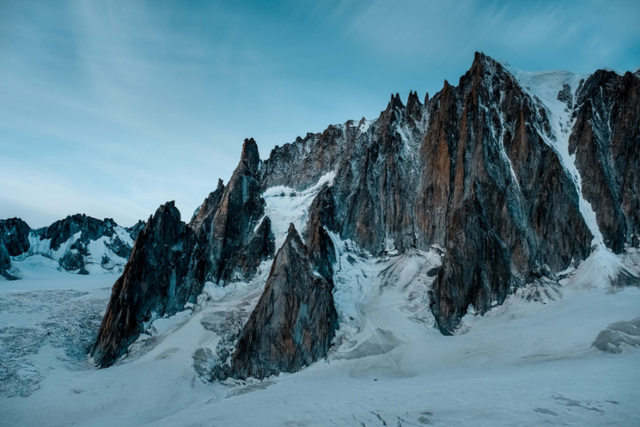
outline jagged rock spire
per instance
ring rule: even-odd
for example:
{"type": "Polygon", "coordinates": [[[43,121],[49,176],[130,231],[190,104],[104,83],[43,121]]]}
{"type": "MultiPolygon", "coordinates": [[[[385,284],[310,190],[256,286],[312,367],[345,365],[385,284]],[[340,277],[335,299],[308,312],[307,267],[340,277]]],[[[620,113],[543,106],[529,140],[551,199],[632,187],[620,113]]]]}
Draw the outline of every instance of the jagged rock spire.
{"type": "Polygon", "coordinates": [[[290,224],[286,240],[276,255],[265,289],[255,309],[244,327],[232,359],[229,375],[235,378],[257,377],[262,378],[282,372],[295,372],[326,355],[338,325],[338,316],[335,308],[331,291],[332,287],[325,279],[315,274],[306,248],[293,224],[290,224]]]}
{"type": "Polygon", "coordinates": [[[422,106],[422,105],[419,99],[416,91],[410,91],[407,102],[407,108],[413,108],[416,106],[422,106]]]}
{"type": "Polygon", "coordinates": [[[240,164],[247,170],[252,174],[256,174],[259,170],[261,161],[257,144],[253,138],[249,138],[244,140],[240,164]]]}
{"type": "Polygon", "coordinates": [[[400,109],[404,109],[404,104],[403,104],[400,96],[398,92],[394,95],[392,94],[386,110],[389,111],[389,110],[400,109]]]}
{"type": "Polygon", "coordinates": [[[192,232],[181,220],[179,211],[172,200],[159,207],[155,214],[147,220],[146,225],[137,238],[129,260],[122,275],[116,282],[112,290],[112,295],[100,328],[97,340],[92,350],[92,355],[97,366],[104,367],[110,365],[126,352],[127,347],[134,341],[142,331],[144,323],[155,313],[161,316],[181,310],[189,300],[195,301],[195,297],[201,292],[202,283],[197,283],[192,286],[183,286],[189,264],[189,257],[185,251],[189,248],[192,232]]]}
{"type": "Polygon", "coordinates": [[[418,97],[417,92],[411,90],[408,99],[406,108],[407,114],[416,120],[420,120],[422,116],[422,110],[423,106],[418,97]]]}

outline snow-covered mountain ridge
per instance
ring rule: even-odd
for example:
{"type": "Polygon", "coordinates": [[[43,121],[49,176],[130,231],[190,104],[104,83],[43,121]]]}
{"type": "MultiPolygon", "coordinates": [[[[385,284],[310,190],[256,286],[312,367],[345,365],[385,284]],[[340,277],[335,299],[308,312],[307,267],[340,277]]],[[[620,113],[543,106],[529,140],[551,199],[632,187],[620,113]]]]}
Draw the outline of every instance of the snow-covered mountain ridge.
{"type": "Polygon", "coordinates": [[[36,262],[41,258],[46,258],[57,263],[57,268],[73,273],[84,274],[109,272],[120,275],[129,256],[133,243],[144,223],[140,222],[129,228],[119,226],[111,219],[98,220],[80,213],[55,222],[50,226],[32,230],[27,223],[18,218],[0,220],[0,275],[9,280],[19,279],[21,275],[20,267],[25,261],[36,262]]]}

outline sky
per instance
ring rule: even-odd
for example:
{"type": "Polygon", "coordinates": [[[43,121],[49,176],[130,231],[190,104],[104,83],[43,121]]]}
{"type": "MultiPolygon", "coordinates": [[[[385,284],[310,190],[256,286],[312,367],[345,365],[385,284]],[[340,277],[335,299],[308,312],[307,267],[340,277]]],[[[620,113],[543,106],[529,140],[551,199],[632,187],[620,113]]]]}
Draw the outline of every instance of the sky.
{"type": "Polygon", "coordinates": [[[33,228],[45,226],[70,214],[83,213],[99,218],[111,217],[125,227],[151,215],[161,203],[174,199],[186,221],[221,177],[226,183],[238,162],[244,137],[256,138],[263,160],[273,147],[351,119],[376,118],[396,91],[405,100],[410,90],[417,90],[420,97],[440,91],[445,79],[455,84],[472,63],[475,50],[528,71],[563,69],[586,74],[601,68],[632,72],[640,67],[640,1],[408,1],[171,1],[159,0],[61,1],[0,0],[0,218],[21,217],[33,228]]]}

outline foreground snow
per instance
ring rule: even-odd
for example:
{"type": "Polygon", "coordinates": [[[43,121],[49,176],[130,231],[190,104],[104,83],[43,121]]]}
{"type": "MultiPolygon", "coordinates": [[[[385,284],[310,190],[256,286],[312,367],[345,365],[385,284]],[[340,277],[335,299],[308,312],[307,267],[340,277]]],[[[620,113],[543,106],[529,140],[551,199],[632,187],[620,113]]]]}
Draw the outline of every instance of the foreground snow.
{"type": "MultiPolygon", "coordinates": [[[[197,306],[169,318],[156,320],[132,348],[131,355],[109,369],[94,370],[82,349],[89,343],[107,303],[113,276],[75,276],[36,266],[26,268],[24,281],[0,283],[0,426],[259,426],[303,425],[307,426],[516,425],[564,424],[569,425],[638,425],[640,421],[640,350],[626,345],[620,355],[606,354],[591,347],[598,333],[614,322],[632,319],[640,315],[640,288],[626,288],[613,293],[606,282],[610,260],[593,257],[583,265],[595,285],[585,286],[585,274],[571,274],[559,290],[524,289],[484,316],[466,316],[457,335],[445,338],[435,328],[427,305],[432,269],[440,263],[437,250],[376,259],[359,256],[351,243],[335,240],[340,252],[335,297],[342,324],[329,358],[294,374],[285,374],[263,381],[211,383],[202,380],[193,367],[196,348],[215,351],[221,338],[246,320],[261,293],[268,265],[253,282],[235,284],[223,290],[209,288],[197,306]],[[543,293],[542,303],[528,298],[543,293]]],[[[624,262],[637,270],[637,253],[624,262]]]]}

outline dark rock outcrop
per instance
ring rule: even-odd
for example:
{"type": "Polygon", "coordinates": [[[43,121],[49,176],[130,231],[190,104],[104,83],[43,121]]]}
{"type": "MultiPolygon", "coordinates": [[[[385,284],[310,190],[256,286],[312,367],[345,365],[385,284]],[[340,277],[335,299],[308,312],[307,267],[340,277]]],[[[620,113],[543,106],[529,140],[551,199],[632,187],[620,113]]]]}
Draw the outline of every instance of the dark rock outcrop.
{"type": "Polygon", "coordinates": [[[599,333],[592,346],[601,351],[614,354],[618,354],[622,352],[625,345],[632,347],[640,347],[640,316],[630,321],[622,321],[611,324],[604,330],[599,333]]]}
{"type": "MultiPolygon", "coordinates": [[[[48,227],[32,230],[22,219],[14,218],[0,221],[0,239],[11,257],[25,257],[33,255],[40,255],[56,259],[64,270],[81,274],[88,274],[86,265],[99,263],[104,269],[112,269],[122,265],[120,260],[108,254],[99,255],[90,253],[91,243],[106,237],[103,243],[107,249],[111,250],[118,258],[128,258],[132,248],[131,242],[122,236],[121,228],[111,219],[99,220],[83,214],[77,214],[55,222],[48,227]],[[30,244],[30,236],[38,243],[33,249],[30,244]],[[65,251],[59,252],[60,248],[66,244],[65,251]]],[[[140,222],[134,226],[124,229],[134,240],[144,223],[140,222]]],[[[16,278],[7,274],[6,267],[4,276],[12,279],[16,278]]]]}
{"type": "Polygon", "coordinates": [[[67,252],[59,259],[59,263],[62,268],[68,271],[76,271],[80,274],[86,275],[88,273],[85,268],[84,258],[83,253],[76,250],[71,251],[67,252]]]}
{"type": "Polygon", "coordinates": [[[140,233],[123,274],[113,287],[111,300],[93,353],[96,364],[102,367],[108,366],[116,361],[143,330],[143,324],[151,319],[151,313],[172,315],[183,309],[185,302],[194,302],[207,280],[219,285],[238,280],[249,280],[255,275],[261,262],[275,254],[275,239],[272,232],[270,219],[266,217],[258,224],[264,213],[264,201],[259,181],[262,165],[255,140],[247,139],[244,143],[240,162],[226,187],[220,181],[216,190],[210,194],[188,224],[181,221],[179,212],[172,203],[163,205],[140,233]]]}
{"type": "MultiPolygon", "coordinates": [[[[246,252],[246,247],[252,243],[254,229],[264,212],[264,201],[259,180],[259,175],[262,168],[262,163],[259,157],[257,145],[253,139],[246,139],[244,143],[240,162],[233,174],[227,186],[222,190],[220,184],[218,188],[205,203],[205,207],[209,214],[198,215],[194,220],[194,224],[200,223],[202,227],[208,227],[209,231],[206,245],[207,259],[209,263],[205,279],[217,284],[238,279],[237,269],[240,257],[246,252]],[[216,193],[220,190],[218,202],[216,193]]],[[[256,270],[248,267],[247,272],[251,273],[256,270]]],[[[270,223],[266,223],[264,227],[270,227],[270,223]]]]}
{"type": "Polygon", "coordinates": [[[334,195],[339,212],[344,218],[339,229],[341,237],[354,240],[365,249],[374,254],[391,249],[405,250],[415,246],[413,208],[419,176],[416,172],[420,169],[418,153],[422,124],[421,106],[414,99],[406,108],[396,93],[377,120],[371,124],[364,132],[359,131],[350,139],[352,142],[340,163],[335,178],[334,195]]]}
{"type": "Polygon", "coordinates": [[[128,259],[132,249],[132,246],[128,243],[124,241],[118,236],[114,234],[109,242],[105,242],[105,246],[118,256],[122,258],[128,259]]]}
{"type": "Polygon", "coordinates": [[[166,313],[174,313],[183,309],[186,302],[193,302],[202,289],[203,283],[185,281],[190,262],[188,249],[194,236],[192,231],[180,220],[180,213],[172,201],[161,206],[139,234],[128,262],[121,277],[116,282],[112,290],[112,295],[100,328],[97,340],[92,352],[96,365],[103,367],[112,364],[120,357],[143,330],[143,323],[152,319],[153,314],[161,317],[166,313]]]}
{"type": "Polygon", "coordinates": [[[10,218],[12,219],[0,220],[0,275],[8,280],[15,280],[18,278],[8,272],[11,267],[11,256],[18,256],[28,251],[30,246],[29,239],[30,228],[27,223],[19,218],[10,218]]]}
{"type": "Polygon", "coordinates": [[[610,71],[599,70],[587,79],[577,97],[576,123],[570,138],[570,153],[576,155],[576,165],[582,176],[582,191],[585,198],[591,205],[595,212],[597,221],[607,246],[617,253],[621,252],[626,244],[636,246],[640,245],[640,161],[640,80],[639,75],[628,72],[622,76],[610,71]]]}
{"type": "Polygon", "coordinates": [[[211,232],[212,219],[218,210],[225,188],[222,180],[219,178],[216,190],[210,193],[195,213],[189,224],[191,227],[198,231],[199,234],[206,238],[211,232]]]}
{"type": "Polygon", "coordinates": [[[5,245],[0,241],[0,276],[1,276],[8,280],[13,280],[18,279],[12,275],[8,271],[11,266],[11,261],[9,253],[5,245]]]}
{"type": "Polygon", "coordinates": [[[232,358],[230,377],[239,378],[255,377],[262,378],[282,372],[295,372],[321,358],[326,356],[338,325],[338,318],[333,300],[331,284],[315,273],[307,250],[292,223],[285,242],[276,255],[264,292],[244,328],[232,358]]]}
{"type": "Polygon", "coordinates": [[[268,159],[264,163],[264,168],[261,175],[261,182],[264,188],[280,185],[284,185],[299,190],[307,188],[315,184],[321,176],[335,169],[336,165],[346,147],[347,130],[345,126],[335,126],[331,125],[322,133],[314,134],[308,133],[304,139],[298,137],[294,143],[285,144],[281,147],[277,146],[273,149],[268,159]]]}
{"type": "Polygon", "coordinates": [[[136,240],[139,233],[145,228],[146,224],[143,220],[139,220],[136,224],[130,227],[125,228],[129,234],[132,240],[134,241],[136,240]]]}
{"type": "Polygon", "coordinates": [[[271,258],[275,255],[275,237],[272,231],[270,217],[265,217],[251,237],[248,241],[237,254],[229,265],[234,265],[236,270],[235,274],[228,276],[232,280],[236,279],[240,280],[253,277],[262,261],[271,258]]]}
{"type": "Polygon", "coordinates": [[[17,256],[28,251],[30,247],[29,236],[31,229],[26,222],[19,218],[11,218],[4,220],[0,220],[0,242],[2,242],[6,248],[10,256],[17,256]]]}
{"type": "Polygon", "coordinates": [[[309,253],[312,264],[318,273],[324,277],[329,283],[333,283],[334,265],[336,261],[336,252],[332,241],[326,229],[336,232],[339,226],[334,198],[332,190],[330,186],[325,184],[316,197],[310,206],[307,225],[305,231],[305,240],[309,253]]]}
{"type": "MultiPolygon", "coordinates": [[[[84,214],[76,214],[55,222],[51,226],[32,231],[39,240],[50,239],[49,250],[58,251],[62,245],[69,242],[78,234],[78,238],[72,241],[67,250],[58,260],[61,267],[68,271],[76,271],[80,274],[88,274],[86,267],[88,262],[87,258],[92,255],[89,251],[90,243],[105,237],[109,239],[103,244],[120,258],[128,259],[132,249],[131,244],[121,239],[116,230],[118,226],[113,219],[107,218],[100,220],[84,214]]],[[[142,220],[131,228],[125,228],[134,241],[144,224],[142,220]]],[[[100,264],[105,268],[110,268],[112,260],[102,259],[100,264]]]]}

